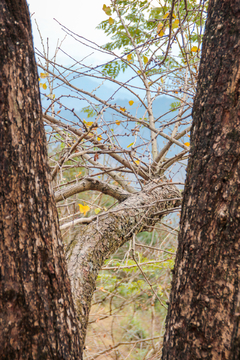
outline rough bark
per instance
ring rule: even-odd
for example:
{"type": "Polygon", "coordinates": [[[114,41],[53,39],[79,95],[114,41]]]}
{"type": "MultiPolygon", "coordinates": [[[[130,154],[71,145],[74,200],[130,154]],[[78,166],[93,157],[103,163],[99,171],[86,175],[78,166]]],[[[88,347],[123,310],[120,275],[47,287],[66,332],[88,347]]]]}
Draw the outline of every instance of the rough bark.
{"type": "Polygon", "coordinates": [[[167,320],[162,359],[174,360],[195,359],[240,359],[240,331],[239,326],[240,306],[239,282],[240,278],[240,119],[240,1],[224,0],[210,0],[209,5],[208,16],[203,44],[197,91],[193,111],[193,125],[191,135],[191,148],[184,194],[178,248],[167,320]]]}
{"type": "Polygon", "coordinates": [[[95,289],[97,276],[105,260],[127,241],[132,239],[133,235],[143,231],[149,231],[149,226],[153,226],[174,207],[180,206],[181,200],[180,194],[177,188],[171,183],[163,183],[159,182],[151,182],[145,186],[143,190],[131,196],[104,215],[98,217],[98,219],[87,226],[84,236],[76,240],[68,250],[68,270],[71,281],[73,294],[80,323],[81,333],[81,341],[83,346],[85,338],[92,296],[95,289]]]}
{"type": "Polygon", "coordinates": [[[26,0],[0,0],[0,167],[0,312],[0,358],[8,360],[21,359],[81,359],[78,325],[75,316],[69,280],[67,273],[56,208],[50,188],[45,136],[41,113],[37,71],[34,56],[29,15],[26,0]]]}
{"type": "Polygon", "coordinates": [[[91,190],[99,191],[107,195],[111,196],[121,202],[127,199],[131,194],[124,190],[119,187],[112,185],[96,179],[90,178],[85,178],[78,183],[67,187],[62,190],[60,190],[56,191],[54,195],[56,203],[57,202],[62,201],[75,194],[86,191],[91,190]]]}

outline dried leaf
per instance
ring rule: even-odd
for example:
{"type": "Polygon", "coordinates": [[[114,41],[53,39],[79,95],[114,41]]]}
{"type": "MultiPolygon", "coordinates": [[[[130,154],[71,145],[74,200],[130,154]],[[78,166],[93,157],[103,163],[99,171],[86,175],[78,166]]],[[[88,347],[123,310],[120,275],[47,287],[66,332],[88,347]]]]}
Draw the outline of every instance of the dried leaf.
{"type": "Polygon", "coordinates": [[[97,152],[94,156],[94,161],[97,161],[99,158],[99,154],[97,152]]]}

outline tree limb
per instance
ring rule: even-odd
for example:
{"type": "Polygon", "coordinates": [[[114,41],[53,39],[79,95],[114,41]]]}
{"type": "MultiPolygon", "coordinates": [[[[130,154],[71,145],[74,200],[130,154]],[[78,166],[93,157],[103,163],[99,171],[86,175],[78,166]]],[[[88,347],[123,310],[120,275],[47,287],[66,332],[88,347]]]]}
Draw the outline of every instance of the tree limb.
{"type": "Polygon", "coordinates": [[[116,186],[108,184],[99,180],[91,178],[86,178],[80,181],[80,183],[70,186],[67,187],[56,192],[55,193],[55,201],[58,202],[66,199],[73,195],[86,191],[91,190],[99,191],[105,194],[113,197],[119,201],[120,202],[121,202],[127,199],[130,195],[128,192],[116,186]]]}
{"type": "Polygon", "coordinates": [[[156,187],[157,182],[150,182],[144,187],[142,191],[135,194],[131,194],[128,198],[105,215],[103,214],[99,223],[98,220],[93,221],[87,226],[83,236],[72,244],[67,251],[68,265],[68,269],[74,298],[76,306],[83,338],[85,338],[92,296],[95,289],[97,276],[104,263],[105,260],[127,241],[131,239],[133,235],[143,231],[148,231],[148,226],[154,226],[164,215],[168,208],[178,207],[181,202],[181,195],[178,189],[170,183],[160,187],[156,187]]]}

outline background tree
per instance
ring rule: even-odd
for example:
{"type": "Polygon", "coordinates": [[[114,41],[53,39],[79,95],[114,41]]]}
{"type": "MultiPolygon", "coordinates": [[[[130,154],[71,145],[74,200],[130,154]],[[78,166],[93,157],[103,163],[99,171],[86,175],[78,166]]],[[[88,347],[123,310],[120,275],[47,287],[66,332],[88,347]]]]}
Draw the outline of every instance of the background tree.
{"type": "Polygon", "coordinates": [[[0,2],[0,126],[0,192],[1,196],[0,207],[0,236],[1,242],[0,261],[1,265],[0,280],[0,359],[81,359],[80,338],[71,293],[59,227],[55,203],[50,189],[45,136],[41,113],[37,72],[32,41],[30,18],[25,0],[15,2],[4,0],[0,2]]]}
{"type": "Polygon", "coordinates": [[[72,65],[65,67],[57,63],[56,56],[57,51],[64,51],[59,47],[51,60],[47,48],[43,52],[37,51],[40,70],[40,86],[47,101],[43,101],[44,117],[47,127],[53,183],[69,265],[72,286],[81,324],[81,330],[85,337],[92,296],[94,296],[87,347],[85,354],[86,358],[115,357],[138,359],[151,356],[162,344],[163,323],[170,289],[170,273],[173,263],[178,227],[177,216],[172,215],[162,218],[173,211],[178,213],[181,200],[178,184],[183,184],[184,170],[190,144],[188,134],[191,124],[191,109],[196,83],[201,41],[206,12],[206,2],[194,2],[168,1],[154,8],[149,1],[112,1],[109,6],[102,5],[108,19],[99,26],[112,37],[110,43],[102,48],[60,24],[65,33],[80,42],[88,45],[91,50],[105,52],[110,60],[103,65],[93,66],[86,60],[73,59],[70,54],[65,53],[72,65]],[[151,320],[141,324],[142,309],[148,309],[151,320]],[[117,316],[125,317],[131,312],[126,321],[119,324],[118,331],[114,331],[117,316]],[[118,94],[123,87],[128,93],[126,101],[118,101],[118,94]],[[105,92],[107,82],[115,83],[115,91],[111,94],[105,92]],[[96,80],[90,90],[83,88],[81,83],[96,80]],[[161,110],[164,102],[168,102],[167,110],[161,110]],[[102,268],[95,291],[97,274],[102,268]],[[102,331],[106,326],[109,331],[102,331]]]}
{"type": "Polygon", "coordinates": [[[197,92],[193,109],[193,122],[191,134],[191,148],[184,194],[178,247],[171,294],[162,359],[240,359],[239,308],[239,286],[240,282],[239,263],[240,256],[239,211],[240,207],[239,188],[240,164],[239,160],[240,148],[239,88],[240,76],[240,55],[239,48],[240,22],[239,18],[240,6],[239,1],[210,1],[203,45],[197,92]]]}

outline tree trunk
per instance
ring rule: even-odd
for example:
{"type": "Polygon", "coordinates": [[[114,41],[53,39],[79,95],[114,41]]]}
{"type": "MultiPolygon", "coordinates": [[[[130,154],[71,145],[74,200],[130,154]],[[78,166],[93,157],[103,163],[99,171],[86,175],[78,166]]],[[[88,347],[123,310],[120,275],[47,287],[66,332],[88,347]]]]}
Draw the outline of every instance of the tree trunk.
{"type": "Polygon", "coordinates": [[[210,0],[202,53],[197,91],[193,111],[193,125],[191,135],[191,151],[187,171],[187,179],[184,193],[179,242],[174,273],[162,356],[162,360],[207,359],[240,359],[240,331],[239,327],[240,307],[240,294],[239,290],[240,270],[240,119],[240,2],[229,0],[210,0]]]}
{"type": "Polygon", "coordinates": [[[37,74],[32,41],[30,20],[26,1],[0,0],[0,163],[1,167],[0,176],[0,289],[0,359],[12,360],[17,359],[81,359],[79,331],[75,315],[58,222],[57,212],[49,184],[49,174],[45,136],[41,113],[37,74]]]}

